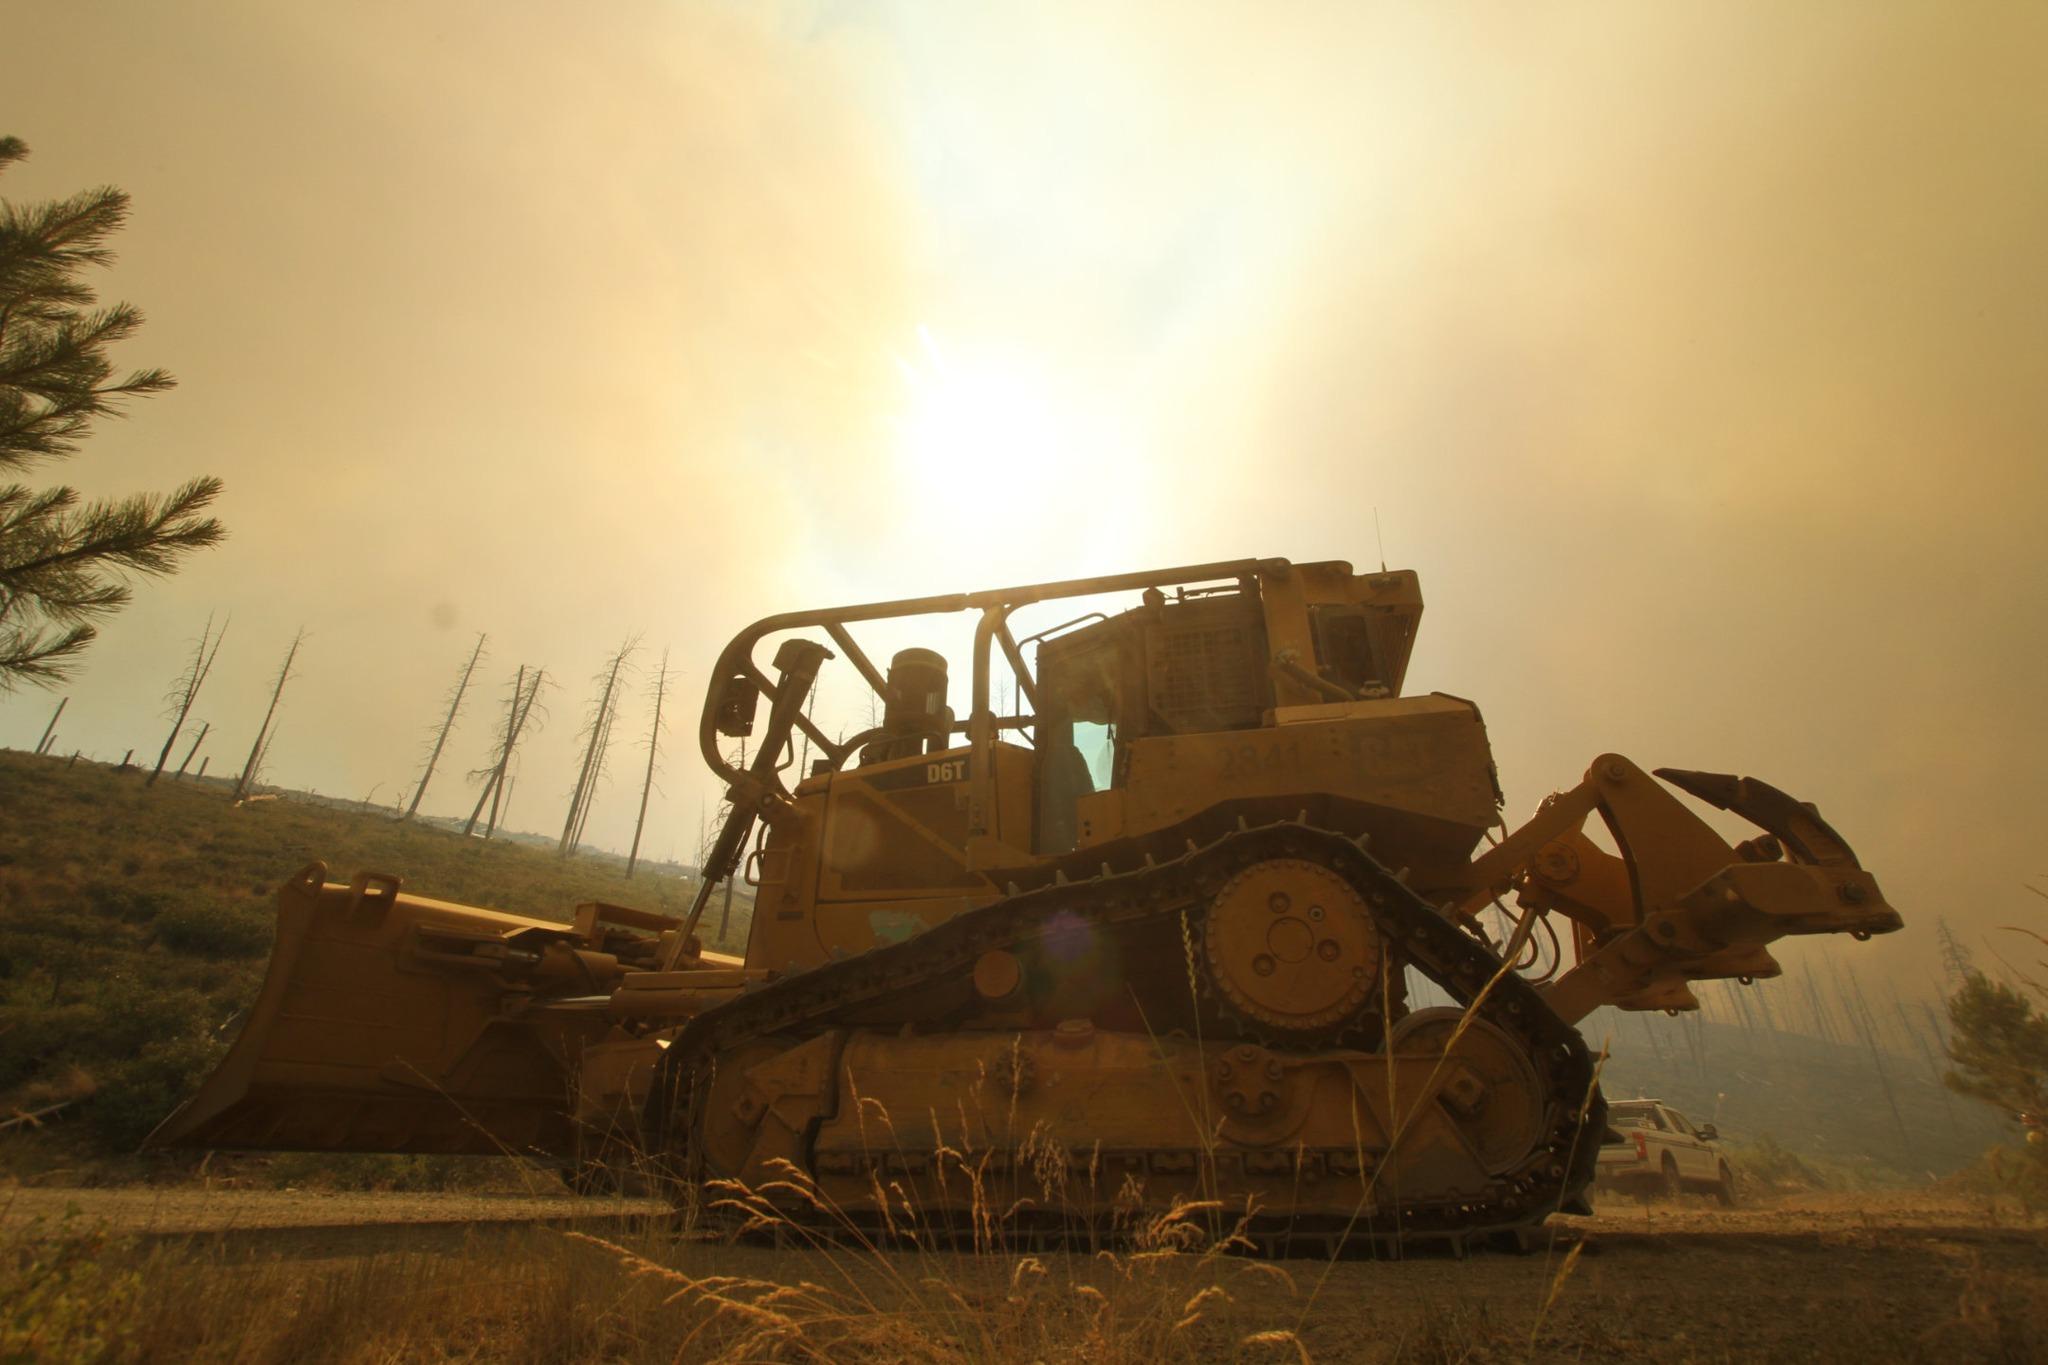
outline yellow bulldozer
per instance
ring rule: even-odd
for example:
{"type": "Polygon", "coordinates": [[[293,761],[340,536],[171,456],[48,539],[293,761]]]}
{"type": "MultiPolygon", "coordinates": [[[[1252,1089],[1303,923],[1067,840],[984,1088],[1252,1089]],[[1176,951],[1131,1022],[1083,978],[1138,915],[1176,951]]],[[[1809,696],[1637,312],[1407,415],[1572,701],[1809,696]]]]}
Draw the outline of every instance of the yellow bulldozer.
{"type": "Polygon", "coordinates": [[[534,1155],[585,1181],[626,1166],[653,1171],[683,1205],[744,1187],[795,1217],[956,1234],[997,1210],[1015,1235],[1123,1229],[1178,1206],[1225,1207],[1253,1243],[1336,1250],[1390,1240],[1515,1238],[1556,1210],[1581,1210],[1606,1125],[1594,1058],[1576,1025],[1594,1008],[1696,1009],[1692,980],[1775,976],[1767,945],[1785,934],[1890,932],[1901,925],[1873,878],[1813,807],[1753,778],[1639,766],[1609,754],[1510,833],[1479,708],[1451,695],[1402,693],[1423,602],[1414,573],[1259,559],[772,616],[742,631],[720,655],[700,721],[702,756],[729,788],[730,809],[687,917],[591,902],[560,923],[426,899],[373,871],[339,885],[316,863],[285,884],[267,979],[225,1061],[152,1141],[207,1148],[534,1155]],[[853,632],[940,630],[964,612],[974,621],[965,718],[956,717],[945,656],[907,647],[878,669],[853,632]],[[874,695],[879,725],[838,740],[805,710],[827,662],[842,661],[874,695]],[[744,958],[705,950],[696,927],[717,886],[736,876],[756,888],[744,958]],[[1731,846],[1672,789],[1749,820],[1757,835],[1731,846]],[[723,752],[739,736],[754,740],[744,768],[723,752]],[[799,735],[813,761],[794,773],[799,735]]]}

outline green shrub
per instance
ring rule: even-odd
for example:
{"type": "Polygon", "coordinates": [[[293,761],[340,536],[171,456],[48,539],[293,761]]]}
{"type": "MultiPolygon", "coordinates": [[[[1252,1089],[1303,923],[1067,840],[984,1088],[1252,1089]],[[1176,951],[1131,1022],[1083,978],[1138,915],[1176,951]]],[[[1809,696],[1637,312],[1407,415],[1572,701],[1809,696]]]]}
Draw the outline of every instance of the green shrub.
{"type": "Polygon", "coordinates": [[[2039,1158],[2038,1145],[2023,1144],[2018,1146],[2001,1145],[1987,1150],[1978,1161],[1948,1179],[1951,1186],[1969,1193],[2012,1197],[2030,1210],[2048,1207],[2048,1165],[2039,1158]]]}
{"type": "Polygon", "coordinates": [[[80,888],[80,896],[88,907],[102,915],[129,923],[144,924],[155,918],[167,907],[175,903],[175,894],[145,887],[106,882],[91,882],[80,888]]]}
{"type": "Polygon", "coordinates": [[[153,924],[159,943],[173,950],[214,958],[259,956],[268,952],[273,942],[272,920],[267,916],[217,905],[187,903],[170,906],[156,915],[153,924]]]}
{"type": "Polygon", "coordinates": [[[46,1000],[29,1003],[9,1002],[0,1006],[0,1082],[0,1092],[10,1091],[36,1076],[54,1062],[78,1054],[100,1051],[93,1041],[102,1018],[98,1007],[84,1002],[52,1006],[46,1000]]]}
{"type": "Polygon", "coordinates": [[[543,1194],[563,1192],[554,1172],[509,1158],[468,1156],[293,1152],[279,1154],[269,1161],[265,1177],[276,1186],[361,1191],[531,1190],[537,1186],[543,1194]]]}
{"type": "Polygon", "coordinates": [[[214,1068],[225,1049],[209,1037],[179,1036],[148,1043],[135,1055],[106,1072],[103,1084],[83,1109],[92,1128],[110,1147],[133,1151],[156,1125],[195,1091],[200,1081],[214,1068]]]}
{"type": "Polygon", "coordinates": [[[1739,1179],[1767,1191],[1826,1189],[1829,1183],[1821,1172],[1798,1155],[1783,1147],[1769,1134],[1763,1134],[1752,1142],[1737,1147],[1730,1145],[1729,1162],[1739,1179]]]}
{"type": "Polygon", "coordinates": [[[90,1361],[123,1356],[139,1324],[135,1309],[143,1290],[142,1276],[132,1263],[133,1244],[112,1239],[103,1229],[78,1229],[69,1211],[63,1223],[50,1234],[35,1219],[0,1250],[0,1361],[90,1361]]]}
{"type": "Polygon", "coordinates": [[[133,1058],[150,1045],[173,1039],[205,1034],[220,1023],[216,1009],[203,994],[187,988],[169,988],[125,970],[102,981],[88,999],[98,1013],[89,1042],[97,1052],[119,1059],[133,1058]]]}

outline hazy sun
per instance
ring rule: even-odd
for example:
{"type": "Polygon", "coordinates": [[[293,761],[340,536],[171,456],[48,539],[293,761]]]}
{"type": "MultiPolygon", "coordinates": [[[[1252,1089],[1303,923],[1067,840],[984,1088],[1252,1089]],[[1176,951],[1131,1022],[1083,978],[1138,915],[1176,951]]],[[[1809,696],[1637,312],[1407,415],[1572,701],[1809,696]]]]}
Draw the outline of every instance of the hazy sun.
{"type": "Polygon", "coordinates": [[[1085,421],[1049,376],[1023,362],[954,355],[940,347],[927,330],[919,328],[921,352],[915,361],[898,358],[908,397],[901,421],[898,448],[903,475],[926,490],[944,489],[948,501],[967,500],[984,506],[992,501],[1038,497],[1086,477],[1086,466],[1096,457],[1085,421]]]}

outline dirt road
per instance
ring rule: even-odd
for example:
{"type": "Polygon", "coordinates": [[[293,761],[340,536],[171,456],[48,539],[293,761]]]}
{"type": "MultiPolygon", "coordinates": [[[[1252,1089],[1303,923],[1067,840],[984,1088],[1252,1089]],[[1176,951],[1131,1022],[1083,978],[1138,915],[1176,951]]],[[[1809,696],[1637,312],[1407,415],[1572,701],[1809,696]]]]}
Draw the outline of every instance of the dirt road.
{"type": "MultiPolygon", "coordinates": [[[[2048,1223],[1972,1200],[1892,1196],[1812,1196],[1728,1211],[1706,1202],[1607,1205],[1593,1218],[1554,1220],[1555,1245],[1531,1255],[1420,1255],[1401,1261],[1285,1262],[1254,1275],[1246,1262],[1223,1273],[1231,1301],[1214,1324],[1222,1333],[1293,1330],[1313,1360],[1463,1359],[1714,1360],[2048,1360],[2048,1223]]],[[[23,1190],[0,1193],[0,1229],[50,1225],[65,1214],[159,1243],[209,1247],[211,1257],[238,1263],[461,1257],[527,1254],[537,1227],[622,1236],[660,1224],[653,1203],[532,1196],[322,1194],[263,1190],[23,1190]]],[[[819,1275],[820,1254],[753,1246],[704,1245],[681,1253],[689,1262],[727,1274],[784,1280],[819,1275]]],[[[1018,1258],[919,1257],[916,1272],[1000,1292],[1018,1258]]],[[[1046,1257],[1046,1273],[1081,1287],[1116,1272],[1091,1257],[1046,1257]]]]}

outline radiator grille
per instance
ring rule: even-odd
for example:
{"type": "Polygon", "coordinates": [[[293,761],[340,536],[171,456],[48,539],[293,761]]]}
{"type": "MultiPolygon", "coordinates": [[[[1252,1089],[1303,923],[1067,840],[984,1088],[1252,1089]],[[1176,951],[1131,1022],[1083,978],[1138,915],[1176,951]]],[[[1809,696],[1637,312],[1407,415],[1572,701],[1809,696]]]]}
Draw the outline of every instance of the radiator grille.
{"type": "Polygon", "coordinates": [[[1177,730],[1211,730],[1256,723],[1263,701],[1255,629],[1246,624],[1165,630],[1161,663],[1155,682],[1153,708],[1177,730]]]}

